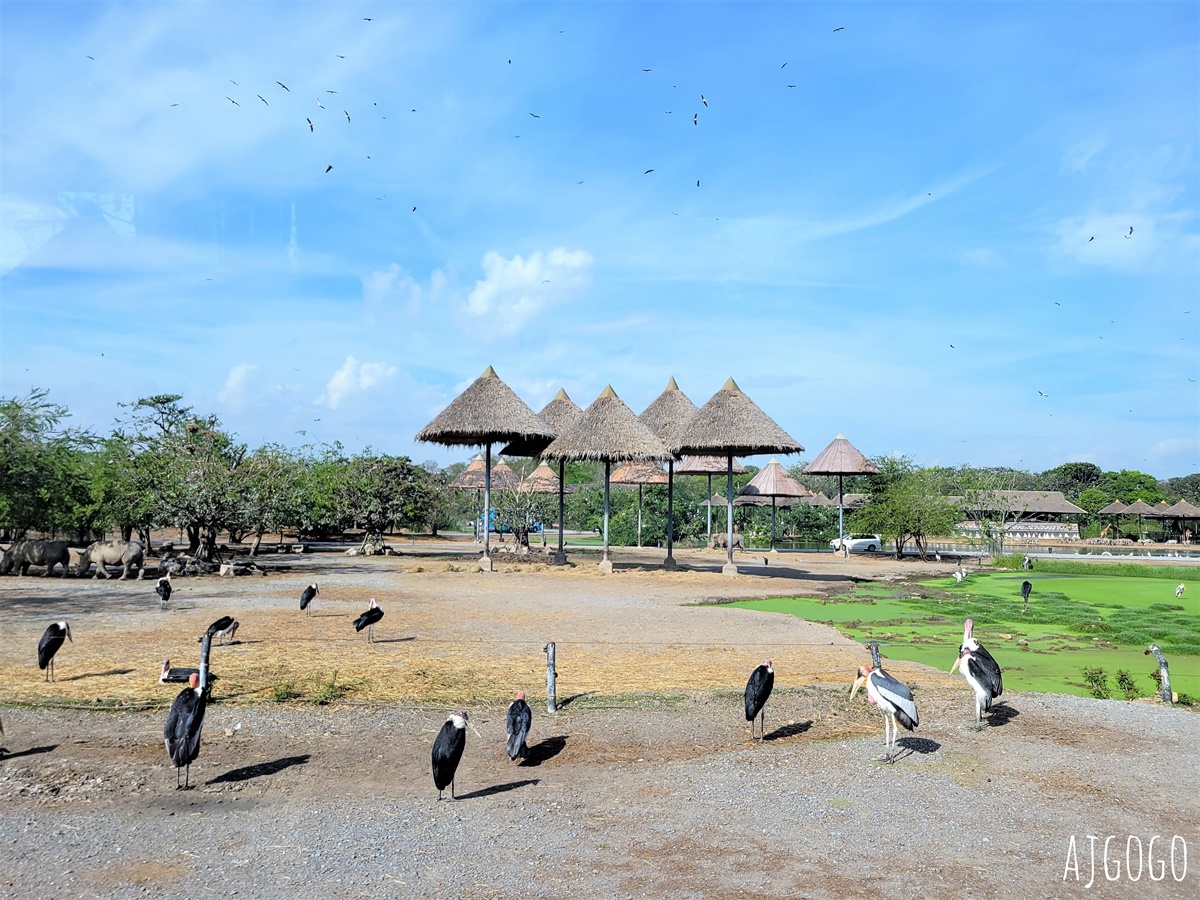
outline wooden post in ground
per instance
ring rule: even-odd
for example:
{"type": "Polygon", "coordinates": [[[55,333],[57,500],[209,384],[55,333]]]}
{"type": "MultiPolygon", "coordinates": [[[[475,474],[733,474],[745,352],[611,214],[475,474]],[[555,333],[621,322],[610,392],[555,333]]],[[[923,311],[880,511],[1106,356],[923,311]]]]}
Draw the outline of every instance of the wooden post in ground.
{"type": "Polygon", "coordinates": [[[543,647],[547,657],[547,711],[554,714],[557,710],[556,691],[555,642],[549,642],[543,647]]]}

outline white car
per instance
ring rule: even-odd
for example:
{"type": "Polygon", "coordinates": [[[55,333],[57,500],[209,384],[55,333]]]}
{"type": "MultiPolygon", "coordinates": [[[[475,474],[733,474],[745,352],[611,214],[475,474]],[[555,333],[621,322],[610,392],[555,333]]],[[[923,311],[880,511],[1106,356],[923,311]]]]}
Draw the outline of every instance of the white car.
{"type": "Polygon", "coordinates": [[[835,550],[842,549],[843,544],[849,552],[874,552],[881,549],[883,544],[881,536],[877,534],[848,534],[839,539],[830,540],[830,547],[835,550]]]}

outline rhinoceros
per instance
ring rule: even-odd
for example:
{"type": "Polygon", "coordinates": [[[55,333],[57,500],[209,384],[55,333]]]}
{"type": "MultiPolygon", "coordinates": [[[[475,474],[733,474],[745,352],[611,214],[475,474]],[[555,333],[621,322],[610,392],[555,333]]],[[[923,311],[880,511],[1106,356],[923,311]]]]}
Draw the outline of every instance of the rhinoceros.
{"type": "Polygon", "coordinates": [[[111,540],[102,542],[95,542],[80,552],[76,573],[79,578],[87,574],[92,562],[96,563],[96,577],[110,578],[106,568],[109,564],[122,566],[121,580],[128,578],[131,565],[138,569],[138,580],[144,576],[144,554],[142,544],[137,541],[111,540]]]}
{"type": "Polygon", "coordinates": [[[69,560],[69,550],[66,541],[34,540],[21,540],[12,544],[0,560],[0,575],[7,575],[15,566],[21,575],[26,575],[30,565],[46,566],[45,576],[51,575],[56,564],[61,564],[63,568],[62,575],[67,575],[69,560]]]}
{"type": "MultiPolygon", "coordinates": [[[[726,549],[728,536],[725,532],[712,535],[712,540],[710,546],[711,549],[726,549]]],[[[739,533],[734,533],[732,544],[734,549],[745,549],[743,535],[739,533]]]]}

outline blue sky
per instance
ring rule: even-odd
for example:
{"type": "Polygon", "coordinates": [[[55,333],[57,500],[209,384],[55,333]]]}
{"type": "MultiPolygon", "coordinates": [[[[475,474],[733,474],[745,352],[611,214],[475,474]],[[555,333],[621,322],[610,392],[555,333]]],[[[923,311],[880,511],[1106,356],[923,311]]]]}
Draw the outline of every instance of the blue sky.
{"type": "Polygon", "coordinates": [[[2,2],[0,17],[0,396],[20,396],[36,385],[73,411],[73,423],[107,432],[122,402],[169,391],[254,444],[330,442],[450,463],[471,452],[415,443],[412,436],[489,365],[536,411],[562,387],[584,407],[608,384],[639,413],[671,378],[700,406],[730,377],[814,456],[841,431],[866,454],[904,453],[924,464],[1008,465],[1038,471],[1075,459],[1168,477],[1200,471],[1200,14],[1197,3],[208,3],[2,2]]]}

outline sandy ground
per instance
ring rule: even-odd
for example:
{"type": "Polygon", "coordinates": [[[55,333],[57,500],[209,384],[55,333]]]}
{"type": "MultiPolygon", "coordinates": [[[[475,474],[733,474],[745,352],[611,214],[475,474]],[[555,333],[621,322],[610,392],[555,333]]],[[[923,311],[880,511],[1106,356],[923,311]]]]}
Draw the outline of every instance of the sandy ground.
{"type": "Polygon", "coordinates": [[[972,699],[961,679],[916,664],[886,663],[891,672],[914,686],[923,719],[894,764],[882,763],[882,720],[862,699],[845,697],[864,649],[824,626],[720,605],[723,599],[840,592],[850,579],[900,579],[950,573],[951,565],[789,554],[730,579],[718,573],[722,557],[700,551],[679,554],[684,571],[663,572],[658,551],[619,551],[614,575],[597,573],[592,553],[573,553],[574,567],[505,566],[491,575],[474,571],[462,545],[422,545],[394,558],[357,559],[331,554],[267,557],[268,577],[178,579],[170,610],[160,612],[152,583],[0,578],[0,701],[6,702],[0,782],[0,896],[502,896],[854,896],[879,893],[1022,896],[1113,895],[1196,896],[1197,874],[1170,875],[1170,838],[1186,842],[1191,867],[1200,866],[1196,713],[1159,706],[1009,692],[987,728],[975,730],[972,699]],[[241,620],[237,644],[213,648],[213,670],[219,674],[190,791],[178,792],[160,740],[164,710],[179,688],[155,683],[162,659],[195,666],[198,633],[225,613],[241,620]],[[449,707],[468,709],[473,727],[458,778],[459,801],[437,803],[429,772],[429,746],[449,707]],[[746,676],[765,655],[773,659],[778,685],[767,710],[767,741],[751,741],[740,707],[746,676]],[[522,688],[536,711],[531,757],[518,767],[503,752],[504,705],[522,688]],[[45,684],[34,660],[37,637],[51,620],[69,618],[75,639],[60,652],[55,684],[45,684]],[[1088,835],[1114,836],[1107,858],[1121,857],[1120,878],[1092,883],[1088,835]],[[346,695],[330,706],[270,701],[284,685],[309,698],[334,672],[346,695]],[[349,624],[373,595],[386,612],[371,646],[349,624]],[[560,712],[545,711],[545,642],[556,642],[560,712]],[[1136,836],[1151,872],[1166,859],[1162,881],[1125,871],[1125,846],[1136,836]],[[313,579],[322,586],[311,618],[298,612],[298,593],[313,579]]]}

